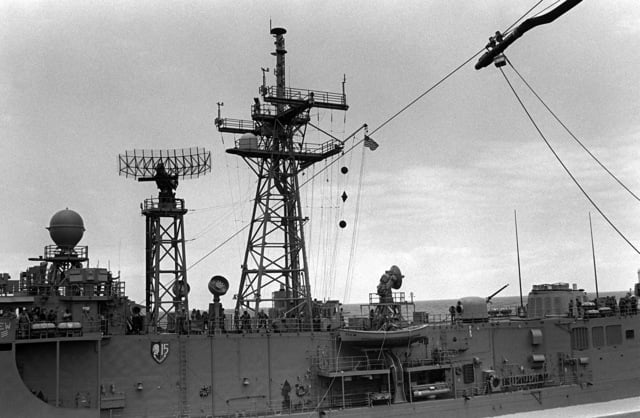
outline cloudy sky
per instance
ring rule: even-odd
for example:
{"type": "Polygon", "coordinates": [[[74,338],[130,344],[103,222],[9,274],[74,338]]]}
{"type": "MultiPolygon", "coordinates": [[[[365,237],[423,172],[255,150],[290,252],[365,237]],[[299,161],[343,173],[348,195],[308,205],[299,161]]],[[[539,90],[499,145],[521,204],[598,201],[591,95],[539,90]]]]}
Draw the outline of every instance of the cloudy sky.
{"type": "MultiPolygon", "coordinates": [[[[517,210],[524,293],[535,283],[570,282],[594,290],[589,221],[591,211],[600,290],[626,290],[636,282],[640,258],[599,215],[561,167],[522,111],[498,69],[473,70],[475,60],[378,131],[386,120],[485,46],[490,35],[516,22],[536,1],[479,0],[401,1],[11,1],[0,3],[0,160],[2,184],[0,236],[0,269],[16,278],[50,242],[46,228],[53,213],[67,207],[83,215],[91,263],[120,271],[130,295],[141,302],[144,288],[144,220],[138,207],[142,199],[156,195],[155,186],[118,176],[117,156],[126,150],[205,147],[212,152],[213,170],[202,178],[182,181],[177,192],[191,210],[185,219],[192,306],[203,306],[211,300],[205,285],[212,275],[221,274],[230,279],[232,290],[225,300],[227,307],[238,287],[246,234],[242,234],[193,265],[248,223],[256,179],[242,159],[224,152],[233,143],[234,135],[218,133],[213,123],[220,101],[223,117],[250,119],[250,106],[262,81],[261,67],[274,68],[269,25],[286,27],[288,86],[339,92],[345,75],[349,112],[313,111],[312,122],[341,139],[367,122],[380,147],[373,152],[358,147],[324,171],[324,162],[307,171],[302,181],[316,175],[302,190],[303,208],[311,219],[307,229],[311,287],[316,298],[345,298],[352,303],[366,301],[384,270],[396,263],[406,276],[403,290],[421,300],[487,295],[509,283],[503,295],[519,294],[513,211],[517,210]],[[344,230],[337,226],[339,219],[348,222],[344,230]]],[[[585,0],[553,24],[534,28],[506,51],[509,60],[576,136],[631,190],[640,195],[640,8],[635,0],[585,0]]],[[[504,70],[551,144],[594,201],[636,247],[640,246],[640,203],[613,181],[554,121],[509,68],[504,70]]],[[[309,129],[308,141],[323,142],[328,138],[309,129]]]]}

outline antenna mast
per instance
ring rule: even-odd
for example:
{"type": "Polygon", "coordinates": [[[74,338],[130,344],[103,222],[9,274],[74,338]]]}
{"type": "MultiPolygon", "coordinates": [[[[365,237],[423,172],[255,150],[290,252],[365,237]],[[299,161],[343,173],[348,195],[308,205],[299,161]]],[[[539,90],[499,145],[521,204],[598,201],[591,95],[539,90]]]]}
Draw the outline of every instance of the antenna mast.
{"type": "Polygon", "coordinates": [[[188,178],[195,178],[205,174],[211,170],[211,157],[209,152],[201,148],[175,150],[132,150],[119,155],[119,174],[136,179],[140,182],[155,181],[159,191],[158,197],[145,199],[141,207],[142,214],[146,217],[146,306],[147,324],[152,331],[183,332],[176,325],[177,314],[183,309],[188,312],[188,298],[189,286],[187,280],[183,215],[187,213],[183,200],[175,197],[179,179],[188,178]]]}
{"type": "Polygon", "coordinates": [[[259,90],[263,103],[256,97],[251,108],[252,121],[217,117],[215,123],[219,131],[243,134],[227,152],[242,157],[258,177],[258,182],[235,310],[237,316],[241,310],[259,311],[262,302],[271,301],[279,314],[305,314],[307,322],[312,318],[311,294],[303,228],[308,218],[302,217],[298,178],[300,172],[314,164],[342,152],[341,142],[332,139],[322,144],[310,144],[305,142],[306,125],[310,121],[309,112],[312,107],[347,111],[346,94],[293,88],[285,86],[285,28],[273,27],[270,33],[275,39],[276,66],[273,72],[276,78],[276,86],[266,86],[265,75],[267,71],[263,69],[263,83],[259,90]]]}
{"type": "Polygon", "coordinates": [[[518,271],[519,285],[520,307],[520,312],[524,313],[523,294],[522,290],[521,269],[519,246],[518,232],[517,223],[517,214],[514,208],[514,215],[515,235],[516,241],[517,259],[518,271]]]}
{"type": "Polygon", "coordinates": [[[594,275],[595,284],[596,296],[596,301],[600,300],[599,299],[598,282],[597,271],[595,254],[595,250],[593,236],[593,231],[591,217],[591,212],[589,212],[590,235],[591,240],[592,254],[593,263],[594,275]]]}

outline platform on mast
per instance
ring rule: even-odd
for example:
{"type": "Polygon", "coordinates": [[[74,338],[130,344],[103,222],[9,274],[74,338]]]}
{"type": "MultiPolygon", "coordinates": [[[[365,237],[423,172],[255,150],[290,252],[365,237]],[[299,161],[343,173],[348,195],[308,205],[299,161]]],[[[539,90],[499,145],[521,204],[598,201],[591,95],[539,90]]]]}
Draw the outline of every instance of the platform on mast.
{"type": "Polygon", "coordinates": [[[250,120],[235,119],[229,118],[215,118],[215,124],[220,132],[245,134],[243,133],[257,133],[258,129],[254,121],[250,120]]]}
{"type": "Polygon", "coordinates": [[[266,102],[279,104],[294,105],[301,105],[310,103],[312,107],[341,110],[348,111],[348,106],[346,103],[346,95],[342,93],[334,93],[330,92],[286,87],[284,88],[279,88],[276,86],[264,87],[261,90],[263,98],[266,102]]]}
{"type": "Polygon", "coordinates": [[[235,147],[227,149],[226,152],[232,154],[248,158],[272,158],[277,156],[283,159],[288,159],[292,158],[302,163],[302,169],[306,166],[323,160],[334,155],[338,154],[343,151],[343,147],[341,143],[335,140],[331,140],[321,144],[296,144],[294,150],[276,150],[270,147],[267,147],[263,141],[256,141],[252,144],[248,144],[238,139],[235,142],[235,147]]]}

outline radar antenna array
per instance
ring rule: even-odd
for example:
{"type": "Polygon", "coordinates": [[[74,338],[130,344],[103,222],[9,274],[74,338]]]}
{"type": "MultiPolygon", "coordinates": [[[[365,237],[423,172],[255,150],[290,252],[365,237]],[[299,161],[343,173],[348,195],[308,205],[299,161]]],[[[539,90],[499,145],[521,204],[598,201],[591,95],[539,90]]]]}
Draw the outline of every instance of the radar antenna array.
{"type": "Polygon", "coordinates": [[[202,148],[190,148],[173,150],[132,150],[119,155],[119,175],[136,179],[141,182],[155,181],[159,191],[158,197],[145,199],[141,207],[142,214],[146,217],[146,296],[147,324],[150,330],[161,332],[186,332],[186,315],[189,311],[188,300],[189,287],[187,279],[183,215],[187,213],[183,199],[176,199],[175,194],[179,179],[196,178],[211,171],[211,153],[202,148]]]}
{"type": "Polygon", "coordinates": [[[119,154],[119,172],[126,177],[140,178],[153,177],[156,173],[156,168],[159,163],[163,164],[164,168],[168,174],[182,178],[196,178],[211,171],[211,153],[203,148],[187,148],[189,149],[159,150],[141,150],[125,151],[125,154],[119,154]]]}

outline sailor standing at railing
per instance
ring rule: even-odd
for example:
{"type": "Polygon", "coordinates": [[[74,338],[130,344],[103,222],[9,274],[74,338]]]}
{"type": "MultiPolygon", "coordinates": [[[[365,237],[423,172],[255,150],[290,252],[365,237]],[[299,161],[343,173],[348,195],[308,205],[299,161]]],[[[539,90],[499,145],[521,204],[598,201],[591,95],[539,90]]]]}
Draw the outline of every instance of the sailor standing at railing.
{"type": "Polygon", "coordinates": [[[251,318],[248,312],[245,310],[240,319],[241,319],[241,328],[244,333],[244,331],[251,332],[251,328],[250,321],[251,323],[251,318]]]}
{"type": "Polygon", "coordinates": [[[30,321],[29,317],[26,312],[26,308],[21,308],[20,311],[18,319],[19,337],[22,338],[26,337],[28,333],[30,326],[30,321]]]}
{"type": "Polygon", "coordinates": [[[265,332],[268,332],[267,325],[268,316],[267,316],[265,312],[261,309],[257,316],[258,318],[258,330],[262,329],[261,328],[265,330],[265,332]]]}

